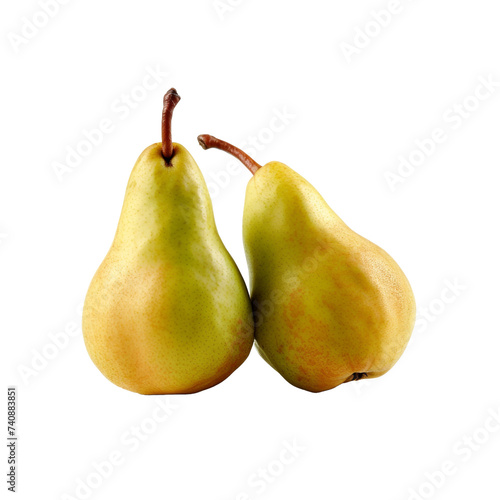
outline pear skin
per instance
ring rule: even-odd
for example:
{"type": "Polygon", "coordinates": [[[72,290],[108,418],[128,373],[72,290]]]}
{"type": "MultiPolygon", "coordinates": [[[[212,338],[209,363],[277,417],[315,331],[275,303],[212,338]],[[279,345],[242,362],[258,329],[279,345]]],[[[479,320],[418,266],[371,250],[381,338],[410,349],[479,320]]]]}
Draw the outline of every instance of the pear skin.
{"type": "Polygon", "coordinates": [[[412,289],[402,270],[385,251],[353,231],[335,214],[315,188],[297,173],[282,163],[272,162],[261,167],[238,149],[210,136],[199,136],[200,144],[206,148],[215,147],[228,152],[241,159],[254,175],[247,186],[243,222],[243,236],[250,276],[251,297],[254,311],[256,345],[262,357],[289,382],[297,387],[313,392],[326,391],[348,381],[379,377],[391,369],[401,356],[410,338],[414,326],[416,310],[412,289]]]}

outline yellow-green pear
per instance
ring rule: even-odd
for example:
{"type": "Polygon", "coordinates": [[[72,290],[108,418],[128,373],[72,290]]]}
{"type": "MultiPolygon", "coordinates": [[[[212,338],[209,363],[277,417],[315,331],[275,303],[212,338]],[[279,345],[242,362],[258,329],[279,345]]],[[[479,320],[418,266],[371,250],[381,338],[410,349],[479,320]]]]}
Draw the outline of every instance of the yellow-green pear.
{"type": "Polygon", "coordinates": [[[163,121],[163,142],[148,147],[139,157],[129,180],[118,228],[110,250],[93,278],[86,297],[83,314],[83,331],[86,347],[94,363],[107,378],[120,387],[142,394],[177,394],[201,391],[220,383],[244,362],[253,345],[253,324],[250,300],[245,284],[236,265],[223,244],[216,229],[210,196],[202,174],[189,152],[179,144],[172,143],[170,127],[173,109],[180,98],[174,88],[165,95],[163,121]]]}
{"type": "Polygon", "coordinates": [[[206,149],[214,147],[226,151],[240,159],[254,175],[247,186],[244,211],[243,230],[244,242],[250,274],[251,296],[254,310],[256,343],[263,358],[294,386],[314,392],[324,391],[350,381],[381,376],[391,369],[401,356],[410,338],[415,323],[415,301],[409,282],[397,264],[385,251],[353,231],[338,217],[312,185],[290,168],[280,162],[271,162],[262,167],[237,148],[212,136],[201,135],[198,142],[206,149]]]}

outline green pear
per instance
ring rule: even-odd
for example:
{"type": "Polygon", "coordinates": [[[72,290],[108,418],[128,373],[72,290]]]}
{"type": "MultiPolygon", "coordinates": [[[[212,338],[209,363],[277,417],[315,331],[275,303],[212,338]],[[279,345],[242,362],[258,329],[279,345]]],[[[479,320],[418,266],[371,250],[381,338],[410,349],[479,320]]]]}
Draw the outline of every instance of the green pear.
{"type": "Polygon", "coordinates": [[[314,392],[324,391],[350,381],[381,376],[391,369],[401,356],[410,338],[415,323],[415,301],[409,282],[398,265],[385,251],[353,231],[341,220],[312,185],[290,168],[280,162],[271,162],[262,167],[237,148],[211,136],[201,135],[198,142],[206,149],[214,147],[226,151],[240,159],[254,175],[247,186],[244,211],[243,228],[244,243],[250,274],[251,295],[254,311],[256,344],[262,357],[288,381],[297,387],[314,392]]]}
{"type": "Polygon", "coordinates": [[[83,331],[86,347],[94,363],[107,378],[120,387],[143,394],[169,394],[192,393],[212,387],[227,378],[247,358],[253,343],[253,324],[250,299],[240,272],[222,242],[216,227],[210,196],[203,177],[193,158],[183,146],[171,142],[170,122],[173,109],[180,98],[173,88],[166,96],[163,124],[163,142],[150,146],[140,155],[130,177],[116,234],[110,250],[93,278],[86,297],[83,314],[83,331]]]}

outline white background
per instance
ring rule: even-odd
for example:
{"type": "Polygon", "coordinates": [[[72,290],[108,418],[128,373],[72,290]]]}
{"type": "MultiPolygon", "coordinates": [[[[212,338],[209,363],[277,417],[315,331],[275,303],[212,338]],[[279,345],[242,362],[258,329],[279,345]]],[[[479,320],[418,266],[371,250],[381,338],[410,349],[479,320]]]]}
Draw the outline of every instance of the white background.
{"type": "Polygon", "coordinates": [[[41,28],[23,28],[40,6],[33,0],[2,4],[1,157],[0,205],[1,317],[3,384],[19,386],[19,458],[18,499],[121,498],[242,500],[247,499],[438,499],[500,498],[498,475],[500,456],[499,392],[498,187],[500,163],[500,86],[480,103],[472,98],[482,78],[500,82],[499,3],[493,0],[403,0],[387,26],[368,24],[368,41],[360,34],[375,13],[388,8],[389,1],[222,0],[228,9],[219,13],[210,0],[69,1],[41,28]],[[240,235],[244,192],[250,174],[242,167],[228,172],[229,157],[219,151],[202,152],[196,135],[207,132],[244,146],[250,136],[260,137],[256,161],[281,160],[309,179],[351,228],[383,247],[397,260],[413,284],[420,315],[409,348],[395,368],[382,378],[314,395],[290,386],[253,351],[243,366],[221,385],[196,395],[161,398],[140,396],[115,387],[100,374],[87,355],[80,333],[67,335],[80,321],[79,313],[89,282],[112,242],[129,174],[142,149],[160,140],[161,97],[173,85],[183,97],[174,115],[174,140],[189,148],[210,184],[219,232],[246,278],[248,274],[240,235]],[[386,172],[397,173],[400,155],[406,157],[437,128],[443,129],[447,140],[391,190],[386,172]],[[114,128],[76,167],[58,178],[53,167],[106,117],[114,128]],[[94,464],[109,460],[109,455],[122,457],[105,479],[96,474],[94,464]],[[278,132],[266,131],[276,111],[294,115],[278,132]],[[149,69],[163,73],[153,90],[138,90],[149,69]],[[156,424],[158,400],[176,407],[166,421],[156,424]],[[464,119],[454,118],[465,99],[471,111],[464,119]],[[364,45],[348,61],[346,44],[364,45]],[[136,95],[132,109],[120,103],[124,95],[136,95]],[[143,442],[133,441],[130,434],[142,426],[143,442]],[[283,452],[286,443],[297,448],[296,456],[283,452]],[[90,491],[76,485],[91,481],[90,491]],[[61,347],[53,347],[56,333],[61,347]]]}

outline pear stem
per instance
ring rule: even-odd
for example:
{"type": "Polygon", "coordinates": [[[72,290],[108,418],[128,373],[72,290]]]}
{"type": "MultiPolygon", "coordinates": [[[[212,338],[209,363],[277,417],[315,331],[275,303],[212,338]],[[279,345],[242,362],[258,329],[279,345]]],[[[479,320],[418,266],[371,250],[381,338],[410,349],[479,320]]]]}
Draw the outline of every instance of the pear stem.
{"type": "Polygon", "coordinates": [[[215,148],[227,152],[242,162],[249,171],[254,174],[262,167],[242,150],[226,142],[209,135],[205,134],[198,136],[198,141],[202,148],[206,150],[208,149],[215,148]]]}
{"type": "Polygon", "coordinates": [[[168,165],[173,156],[172,129],[172,120],[173,110],[181,99],[175,88],[171,88],[164,96],[164,104],[162,116],[162,155],[168,165]]]}

